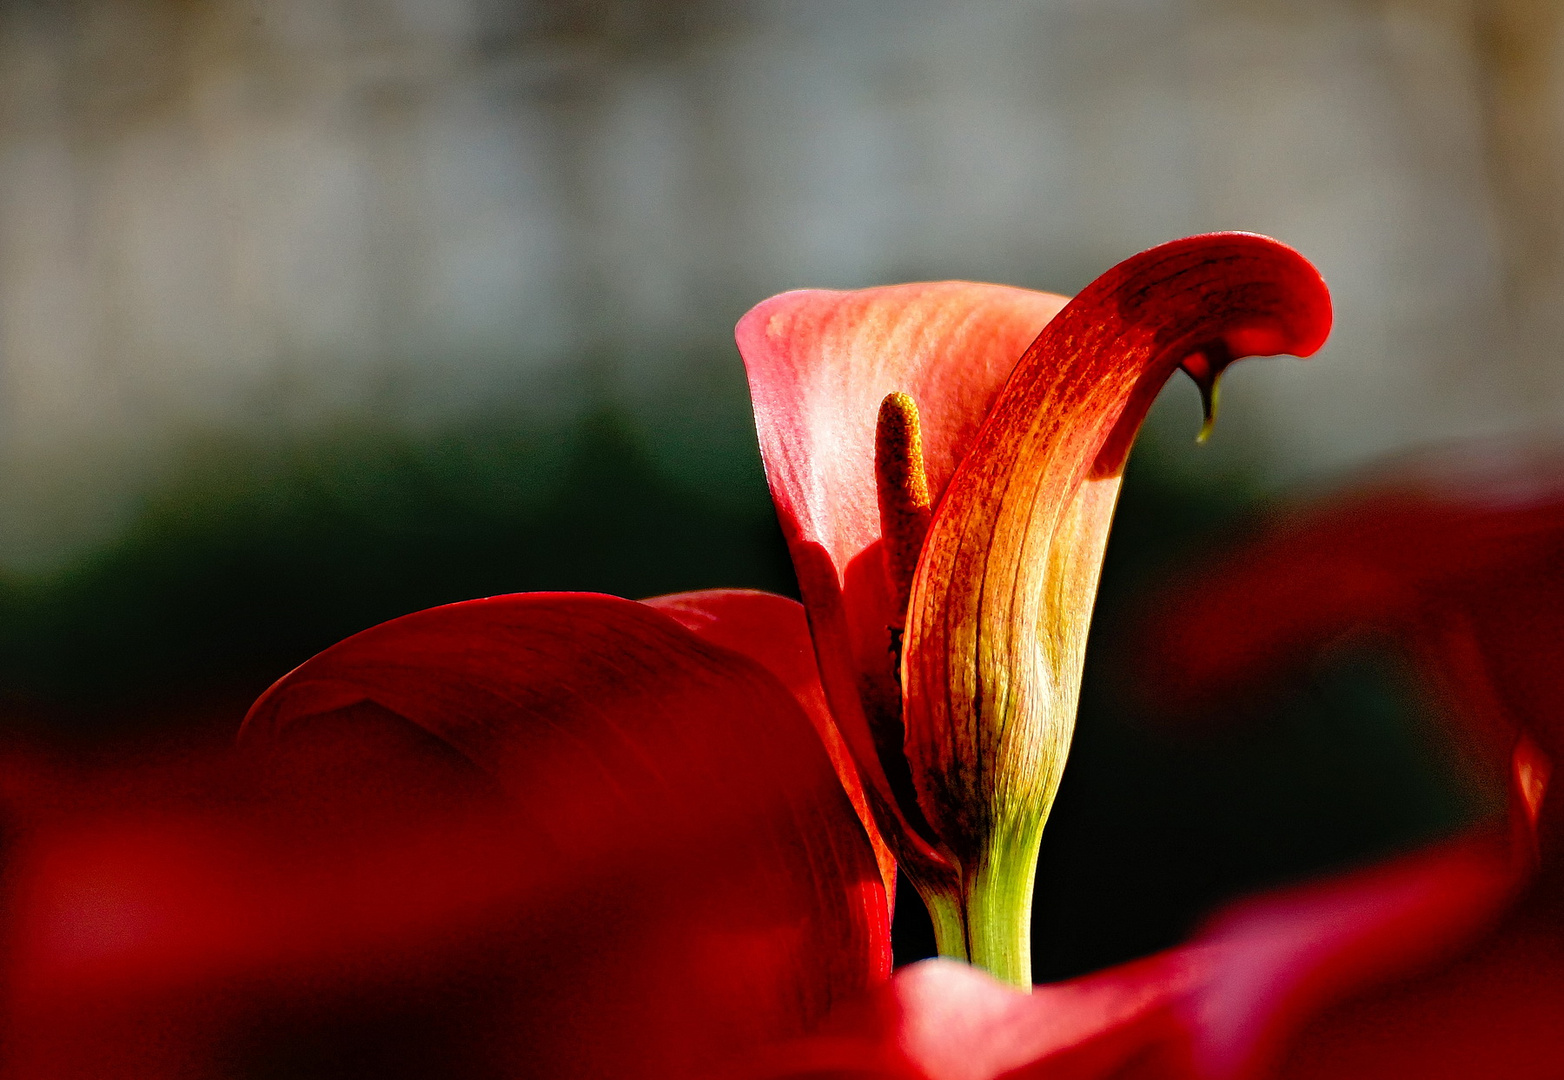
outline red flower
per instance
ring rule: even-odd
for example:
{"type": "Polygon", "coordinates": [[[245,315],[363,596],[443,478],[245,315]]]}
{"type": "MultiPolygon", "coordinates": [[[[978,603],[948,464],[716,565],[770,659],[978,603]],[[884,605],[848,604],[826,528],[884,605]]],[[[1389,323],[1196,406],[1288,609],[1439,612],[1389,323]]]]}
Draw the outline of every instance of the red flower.
{"type": "Polygon", "coordinates": [[[1364,1077],[1557,1077],[1564,1056],[1564,803],[1546,781],[1564,746],[1564,556],[1564,461],[1550,451],[1480,448],[1411,466],[1282,516],[1262,538],[1165,599],[1156,642],[1146,652],[1163,659],[1159,690],[1197,704],[1215,693],[1254,690],[1348,635],[1372,632],[1402,651],[1421,671],[1478,776],[1508,803],[1508,817],[1407,862],[1430,872],[1407,877],[1402,902],[1409,916],[1388,918],[1378,937],[1344,934],[1329,921],[1345,910],[1384,907],[1373,889],[1374,874],[1338,885],[1339,905],[1313,913],[1279,904],[1247,918],[1251,929],[1266,918],[1289,920],[1316,947],[1295,949],[1285,965],[1267,961],[1262,993],[1234,1006],[1222,1037],[1208,1036],[1225,1075],[1364,1077]]]}
{"type": "Polygon", "coordinates": [[[764,302],[740,321],[737,337],[748,368],[765,467],[809,616],[824,687],[880,829],[930,910],[941,955],[969,959],[1016,985],[1030,985],[1029,921],[1038,842],[1069,748],[1090,614],[1123,464],[1146,410],[1168,377],[1181,365],[1203,387],[1210,420],[1217,378],[1232,359],[1258,354],[1314,352],[1330,329],[1330,301],[1315,269],[1293,251],[1263,237],[1224,233],[1170,243],[1130,258],[1094,282],[1072,301],[1001,287],[960,283],[902,286],[851,293],[795,292],[764,302]]]}
{"type": "MultiPolygon", "coordinates": [[[[749,1060],[786,1071],[794,1051],[834,1068],[819,1042],[788,1043],[887,974],[890,865],[881,832],[933,911],[942,949],[1029,984],[1026,938],[1037,843],[1068,747],[1087,625],[1121,467],[1151,397],[1180,365],[1212,396],[1222,367],[1244,354],[1314,351],[1329,328],[1329,301],[1313,267],[1275,241],[1235,234],[1180,240],[1124,262],[1073,300],[963,283],[775,297],[739,324],[768,473],[806,604],[748,592],[699,593],[641,603],[573,593],[499,597],[420,612],[350,637],[283,678],[251,709],[241,741],[251,765],[232,810],[214,813],[209,791],[152,814],[143,797],[79,823],[46,815],[25,827],[15,863],[7,1066],[15,1076],[225,1075],[236,1060],[274,1067],[278,1030],[325,1045],[374,1015],[395,1046],[406,1016],[437,1029],[415,1045],[446,1048],[439,1075],[684,1075],[749,1060]]],[[[1027,998],[965,969],[933,964],[892,983],[895,1024],[870,1000],[837,1014],[843,1048],[870,1049],[872,1067],[940,1074],[930,1052],[986,1077],[1006,1062],[1068,1056],[1078,1070],[1108,1066],[1167,1028],[1201,967],[1175,956],[1027,998]],[[1047,1028],[973,1057],[977,1027],[904,1022],[974,1009],[1047,1028]]],[[[379,1069],[422,1066],[396,1055],[379,1069]]]]}

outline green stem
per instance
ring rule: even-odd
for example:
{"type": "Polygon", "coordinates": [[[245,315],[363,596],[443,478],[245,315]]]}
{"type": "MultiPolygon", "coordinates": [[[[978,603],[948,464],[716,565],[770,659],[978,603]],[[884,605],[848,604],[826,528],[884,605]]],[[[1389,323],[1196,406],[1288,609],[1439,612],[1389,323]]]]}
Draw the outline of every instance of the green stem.
{"type": "Polygon", "coordinates": [[[929,914],[933,925],[935,941],[939,956],[970,962],[965,914],[958,896],[949,896],[931,891],[919,890],[929,914]]]}
{"type": "Polygon", "coordinates": [[[984,856],[966,882],[965,908],[970,961],[1003,981],[1028,991],[1032,987],[1030,925],[1041,825],[1008,836],[996,834],[984,856]]]}
{"type": "Polygon", "coordinates": [[[959,892],[929,887],[914,881],[932,919],[938,955],[970,962],[1006,982],[1023,989],[1031,989],[1030,920],[1041,830],[1041,822],[1031,827],[998,832],[983,857],[965,877],[959,892]]]}

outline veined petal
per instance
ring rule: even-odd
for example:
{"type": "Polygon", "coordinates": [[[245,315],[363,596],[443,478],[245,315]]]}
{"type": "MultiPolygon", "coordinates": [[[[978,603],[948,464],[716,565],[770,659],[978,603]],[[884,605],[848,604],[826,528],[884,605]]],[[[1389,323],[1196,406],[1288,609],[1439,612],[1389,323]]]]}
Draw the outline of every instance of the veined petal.
{"type": "Polygon", "coordinates": [[[788,688],[808,715],[873,846],[889,903],[894,904],[896,865],[871,812],[857,767],[838,729],[825,697],[804,607],[796,601],[770,593],[741,589],[712,589],[666,595],[640,601],[668,615],[704,639],[757,661],[788,688]]]}
{"type": "MultiPolygon", "coordinates": [[[[1313,353],[1330,328],[1329,296],[1316,270],[1296,252],[1272,240],[1245,234],[1221,234],[1176,241],[1137,255],[1100,277],[1052,320],[1020,360],[937,507],[916,575],[907,621],[903,673],[907,754],[923,814],[962,866],[968,892],[999,849],[1034,849],[1059,779],[1073,726],[1087,630],[1122,467],[1146,409],[1169,375],[1182,364],[1208,381],[1239,356],[1313,353]]],[[[1018,871],[1015,889],[1024,888],[1029,909],[1030,877],[1018,871]]]]}
{"type": "Polygon", "coordinates": [[[883,398],[898,391],[911,396],[920,413],[925,471],[930,495],[937,501],[1019,356],[1065,302],[1063,297],[992,285],[948,282],[866,289],[858,292],[800,291],[776,296],[752,309],[739,323],[735,334],[748,374],[762,454],[774,502],[795,565],[828,700],[890,842],[909,869],[937,875],[945,861],[902,815],[903,807],[916,815],[900,761],[902,736],[890,627],[898,624],[881,566],[881,526],[875,465],[877,419],[883,398]]]}

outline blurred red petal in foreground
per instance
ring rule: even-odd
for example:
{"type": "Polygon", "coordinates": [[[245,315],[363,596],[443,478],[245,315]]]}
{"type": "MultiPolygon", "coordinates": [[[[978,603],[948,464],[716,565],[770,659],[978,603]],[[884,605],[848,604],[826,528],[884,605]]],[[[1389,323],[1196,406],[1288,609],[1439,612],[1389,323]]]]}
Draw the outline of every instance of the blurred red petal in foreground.
{"type": "MultiPolygon", "coordinates": [[[[1389,939],[1341,937],[1339,946],[1286,964],[1265,963],[1265,993],[1245,996],[1235,1044],[1270,1045],[1246,1066],[1261,1076],[1268,1061],[1284,1076],[1555,1077],[1564,1065],[1564,799],[1547,782],[1564,743],[1564,455],[1550,448],[1485,446],[1429,458],[1280,516],[1258,539],[1226,558],[1215,557],[1161,601],[1145,652],[1159,690],[1196,708],[1225,695],[1255,692],[1348,635],[1370,630],[1415,663],[1476,773],[1508,791],[1508,825],[1485,825],[1445,850],[1489,848],[1490,855],[1411,884],[1423,897],[1428,913],[1395,933],[1400,961],[1387,967],[1373,960],[1389,939]]],[[[1351,902],[1383,903],[1368,887],[1351,902]]],[[[1201,1028],[1210,1040],[1216,1030],[1208,1017],[1201,1028]]]]}
{"type": "Polygon", "coordinates": [[[774,1079],[832,1075],[908,1080],[1003,1080],[1112,1077],[1118,1080],[1234,1080],[1275,1076],[1279,1060],[1298,1033],[1324,1009],[1359,990],[1426,972],[1484,938],[1513,899],[1528,870],[1504,831],[1490,829],[1363,871],[1246,900],[1218,916],[1188,944],[1151,957],[1023,994],[963,965],[933,960],[904,969],[867,1001],[845,1007],[817,1034],[769,1054],[764,1067],[744,1075],[774,1079]]]}
{"type": "Polygon", "coordinates": [[[966,964],[939,958],[901,969],[888,985],[833,1017],[818,1034],[770,1052],[756,1069],[742,1074],[752,1080],[832,1076],[887,1080],[993,1080],[1039,1076],[1068,1080],[1143,1075],[1125,1070],[1155,1064],[1154,1076],[1187,1076],[1188,1042],[1178,1009],[1204,977],[1206,957],[1187,948],[1025,994],[966,964]]]}
{"type": "Polygon", "coordinates": [[[645,606],[607,597],[547,594],[489,599],[420,613],[354,636],[288,675],[251,710],[243,755],[83,774],[17,769],[7,788],[9,811],[5,1076],[23,1078],[367,1074],[382,1076],[686,1076],[810,1027],[834,1005],[875,984],[889,967],[885,898],[871,847],[802,708],[773,674],[645,606]]]}

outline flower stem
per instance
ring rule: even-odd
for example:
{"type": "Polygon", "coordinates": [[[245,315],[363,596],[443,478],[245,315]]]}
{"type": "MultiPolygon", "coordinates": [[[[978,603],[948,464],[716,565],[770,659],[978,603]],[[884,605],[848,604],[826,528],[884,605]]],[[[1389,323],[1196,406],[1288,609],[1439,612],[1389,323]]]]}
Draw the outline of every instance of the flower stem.
{"type": "Polygon", "coordinates": [[[970,961],[965,913],[958,896],[950,896],[930,891],[919,891],[929,913],[933,927],[938,956],[965,961],[970,961]]]}
{"type": "Polygon", "coordinates": [[[919,892],[930,914],[939,956],[968,961],[1011,985],[1030,991],[1031,985],[1030,920],[1041,830],[1040,821],[1034,827],[999,831],[976,866],[965,876],[959,893],[920,887],[919,892]]]}
{"type": "Polygon", "coordinates": [[[1001,829],[966,882],[965,908],[970,961],[1005,982],[1026,990],[1032,989],[1030,928],[1033,896],[1041,830],[1041,825],[1014,833],[1001,829]]]}

